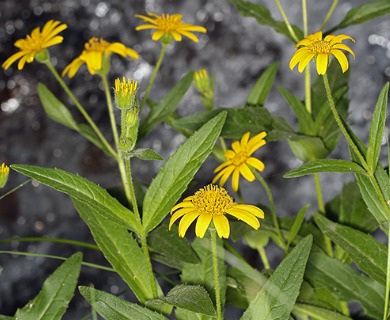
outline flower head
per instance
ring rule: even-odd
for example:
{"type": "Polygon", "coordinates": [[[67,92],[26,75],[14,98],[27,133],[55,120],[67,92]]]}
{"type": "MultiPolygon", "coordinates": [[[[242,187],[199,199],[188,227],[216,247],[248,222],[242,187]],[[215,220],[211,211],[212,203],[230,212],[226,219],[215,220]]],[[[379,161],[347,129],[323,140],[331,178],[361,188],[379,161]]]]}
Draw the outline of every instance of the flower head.
{"type": "Polygon", "coordinates": [[[17,40],[14,45],[21,50],[7,59],[1,66],[6,70],[16,61],[20,59],[18,63],[18,69],[22,70],[26,62],[31,63],[37,55],[43,53],[49,47],[60,43],[63,41],[63,37],[57,35],[62,31],[67,28],[67,24],[62,24],[58,21],[50,20],[44,26],[41,31],[39,27],[37,27],[32,31],[31,35],[27,35],[25,39],[21,39],[17,40]]]}
{"type": "Polygon", "coordinates": [[[208,73],[206,69],[202,69],[197,71],[194,73],[194,77],[193,79],[195,88],[198,90],[201,95],[201,98],[203,103],[206,108],[206,109],[211,110],[214,104],[214,81],[210,79],[208,73]]]}
{"type": "Polygon", "coordinates": [[[119,78],[118,77],[115,81],[115,94],[116,106],[121,109],[131,109],[134,105],[137,89],[138,91],[138,82],[127,79],[127,82],[125,77],[124,76],[121,82],[119,78]]]}
{"type": "Polygon", "coordinates": [[[102,71],[104,68],[108,68],[108,59],[112,53],[116,53],[124,57],[128,56],[133,59],[138,59],[139,57],[138,53],[132,49],[127,47],[123,44],[119,42],[111,43],[101,38],[92,37],[85,45],[84,49],[80,56],[75,59],[63,70],[62,75],[63,76],[67,74],[71,79],[81,66],[85,63],[87,66],[89,72],[93,75],[98,72],[102,71]],[[107,62],[107,65],[104,64],[107,62]]]}
{"type": "Polygon", "coordinates": [[[179,236],[184,237],[187,230],[193,221],[197,219],[195,230],[196,236],[202,238],[212,221],[219,237],[224,238],[228,238],[230,234],[230,227],[229,222],[225,215],[228,214],[248,224],[256,230],[260,227],[260,223],[257,218],[264,218],[264,212],[256,206],[244,204],[237,204],[224,188],[210,184],[198,190],[193,196],[186,197],[183,201],[176,205],[171,210],[171,219],[169,225],[169,230],[177,219],[181,218],[179,225],[179,236]]]}
{"type": "Polygon", "coordinates": [[[348,70],[349,64],[345,54],[342,50],[344,50],[350,53],[355,57],[354,52],[346,45],[341,42],[347,39],[354,41],[354,39],[349,36],[344,34],[338,35],[328,35],[322,40],[322,32],[320,31],[306,37],[297,43],[295,47],[297,50],[291,59],[289,66],[291,70],[299,63],[297,71],[302,72],[310,61],[315,58],[316,67],[318,75],[324,75],[327,71],[329,60],[329,56],[334,55],[340,64],[343,73],[348,70]]]}
{"type": "Polygon", "coordinates": [[[5,163],[1,163],[3,164],[0,167],[0,188],[4,187],[7,182],[10,169],[5,163]]]}
{"type": "Polygon", "coordinates": [[[182,22],[182,15],[178,14],[172,14],[174,15],[166,14],[159,15],[152,13],[148,13],[147,12],[148,16],[140,15],[135,15],[135,17],[139,18],[148,23],[137,27],[136,26],[136,30],[155,29],[157,30],[152,33],[152,40],[157,41],[161,39],[165,43],[169,43],[172,38],[176,41],[181,41],[183,36],[188,38],[197,43],[199,40],[192,32],[199,32],[206,33],[205,27],[188,24],[182,22]]]}
{"type": "Polygon", "coordinates": [[[262,171],[264,170],[265,166],[263,162],[251,156],[257,149],[266,144],[265,138],[267,134],[266,132],[262,132],[250,139],[250,132],[246,132],[242,137],[240,141],[236,141],[232,143],[232,150],[227,150],[224,154],[226,161],[219,166],[213,172],[217,173],[212,182],[213,184],[220,179],[219,185],[223,186],[229,177],[232,176],[232,187],[234,191],[238,190],[240,174],[241,175],[250,182],[254,181],[255,177],[251,169],[252,168],[262,171]]]}

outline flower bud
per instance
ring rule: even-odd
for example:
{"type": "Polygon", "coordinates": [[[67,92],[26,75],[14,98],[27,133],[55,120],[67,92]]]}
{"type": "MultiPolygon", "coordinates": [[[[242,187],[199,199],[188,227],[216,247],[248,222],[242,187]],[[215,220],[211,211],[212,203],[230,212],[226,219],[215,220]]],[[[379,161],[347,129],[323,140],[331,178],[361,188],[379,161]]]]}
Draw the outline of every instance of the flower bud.
{"type": "Polygon", "coordinates": [[[206,69],[202,69],[200,70],[195,72],[194,77],[194,82],[195,88],[199,91],[201,95],[201,99],[206,109],[211,110],[214,104],[214,84],[212,80],[211,82],[208,73],[206,69]]]}
{"type": "Polygon", "coordinates": [[[10,168],[6,165],[3,162],[0,168],[0,188],[4,187],[7,182],[9,174],[10,168]]]}
{"type": "Polygon", "coordinates": [[[115,81],[115,98],[116,106],[120,109],[125,110],[134,108],[136,104],[136,93],[138,89],[138,82],[127,79],[127,82],[125,77],[124,76],[121,82],[119,78],[118,77],[115,81]]]}

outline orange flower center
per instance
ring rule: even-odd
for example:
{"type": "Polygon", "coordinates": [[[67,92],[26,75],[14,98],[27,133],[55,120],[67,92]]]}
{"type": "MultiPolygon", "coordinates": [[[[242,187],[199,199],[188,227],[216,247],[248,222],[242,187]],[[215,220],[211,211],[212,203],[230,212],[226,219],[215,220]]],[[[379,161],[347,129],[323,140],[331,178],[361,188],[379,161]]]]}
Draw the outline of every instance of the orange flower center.
{"type": "Polygon", "coordinates": [[[96,52],[105,52],[105,51],[110,44],[110,43],[101,38],[92,37],[85,45],[85,50],[91,52],[91,51],[96,52]]]}
{"type": "Polygon", "coordinates": [[[313,53],[318,54],[330,54],[332,47],[330,43],[322,40],[314,42],[310,45],[310,49],[313,53]]]}
{"type": "Polygon", "coordinates": [[[238,167],[247,161],[248,157],[247,153],[244,151],[239,151],[239,152],[235,154],[235,156],[231,159],[230,159],[236,167],[238,167]]]}
{"type": "Polygon", "coordinates": [[[210,184],[197,191],[192,199],[193,206],[200,212],[212,215],[223,215],[228,208],[234,204],[233,198],[230,196],[224,188],[210,184]]]}

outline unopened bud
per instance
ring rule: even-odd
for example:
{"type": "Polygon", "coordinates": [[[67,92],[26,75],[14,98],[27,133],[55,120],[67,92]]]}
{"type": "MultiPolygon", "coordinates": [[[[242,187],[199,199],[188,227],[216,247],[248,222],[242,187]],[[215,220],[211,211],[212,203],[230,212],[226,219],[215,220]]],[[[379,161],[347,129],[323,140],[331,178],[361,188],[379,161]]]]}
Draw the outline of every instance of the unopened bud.
{"type": "Polygon", "coordinates": [[[0,168],[0,188],[4,187],[7,182],[9,174],[10,168],[6,165],[3,162],[0,168]]]}
{"type": "Polygon", "coordinates": [[[123,110],[131,109],[136,107],[136,95],[138,88],[138,82],[127,79],[127,82],[125,77],[124,76],[121,82],[118,77],[115,81],[115,96],[116,106],[120,109],[125,109],[123,110]]]}

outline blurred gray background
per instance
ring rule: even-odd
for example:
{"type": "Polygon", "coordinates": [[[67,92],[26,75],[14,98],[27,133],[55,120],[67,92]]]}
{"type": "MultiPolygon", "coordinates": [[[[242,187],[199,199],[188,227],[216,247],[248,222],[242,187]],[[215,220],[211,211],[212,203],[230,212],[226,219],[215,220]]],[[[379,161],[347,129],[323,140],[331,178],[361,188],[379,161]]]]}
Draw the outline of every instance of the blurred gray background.
{"type": "MultiPolygon", "coordinates": [[[[199,44],[186,39],[170,46],[149,98],[159,100],[187,71],[206,68],[216,77],[216,106],[233,107],[242,105],[255,82],[268,65],[276,61],[281,62],[274,86],[266,104],[270,111],[287,118],[294,127],[295,121],[291,111],[276,88],[279,84],[303,98],[303,75],[287,67],[295,48],[289,41],[269,28],[258,25],[254,19],[241,17],[230,3],[224,0],[129,1],[69,0],[42,1],[38,0],[1,0],[0,5],[0,63],[17,51],[13,43],[50,19],[59,20],[69,26],[62,34],[64,43],[50,48],[53,63],[59,72],[81,53],[85,42],[92,36],[102,37],[110,42],[119,41],[139,52],[141,59],[132,61],[113,55],[111,61],[110,81],[113,85],[114,78],[125,76],[140,81],[142,96],[159,53],[160,44],[151,40],[151,31],[135,31],[135,27],[142,22],[133,15],[149,12],[183,14],[185,22],[205,26],[208,31],[206,35],[200,34],[199,44]]],[[[42,81],[62,101],[68,105],[79,122],[84,121],[59,85],[44,66],[35,62],[26,65],[22,71],[17,70],[17,63],[6,71],[0,70],[0,161],[8,164],[19,163],[60,168],[81,175],[106,188],[113,188],[121,184],[115,163],[90,143],[76,133],[50,120],[43,111],[37,95],[36,84],[42,81]]],[[[47,236],[92,242],[88,229],[73,208],[68,197],[36,183],[30,183],[18,191],[0,201],[0,238],[47,236]]],[[[351,102],[349,122],[361,138],[366,141],[372,112],[379,92],[390,76],[390,19],[384,17],[360,26],[353,26],[341,32],[350,34],[357,42],[351,45],[357,57],[351,60],[350,96],[351,102]]],[[[289,180],[281,178],[284,173],[301,164],[291,152],[286,141],[268,143],[256,154],[267,165],[263,175],[268,182],[275,198],[278,216],[295,215],[306,203],[313,203],[311,210],[316,210],[316,199],[311,177],[289,180]]],[[[0,264],[4,269],[0,279],[0,314],[11,315],[37,294],[44,280],[60,263],[55,260],[0,254],[0,264]]],[[[97,76],[91,76],[83,66],[74,78],[65,80],[106,136],[111,141],[111,132],[102,84],[97,76]]],[[[159,125],[148,137],[140,142],[140,146],[152,148],[167,159],[186,139],[166,125],[159,125]]],[[[79,285],[93,284],[96,288],[116,294],[126,289],[126,285],[114,274],[83,267],[79,285]]],[[[0,243],[0,249],[55,254],[67,257],[81,248],[58,244],[29,242],[0,243]]],[[[329,200],[340,191],[343,183],[352,179],[350,175],[322,174],[321,179],[325,201],[329,200]]],[[[145,162],[134,160],[133,170],[136,180],[148,185],[163,163],[155,161],[145,162]]],[[[317,31],[331,2],[327,1],[309,1],[309,33],[317,31]]],[[[203,110],[199,96],[192,87],[180,105],[178,112],[182,117],[203,110]]],[[[88,305],[77,292],[64,319],[80,319],[90,311],[88,305]]],[[[241,179],[246,202],[267,202],[266,196],[259,183],[250,185],[241,179]]],[[[361,0],[347,1],[340,1],[327,27],[337,24],[351,8],[366,2],[361,0]]],[[[283,0],[283,4],[291,22],[301,26],[301,2],[283,0]]],[[[200,185],[210,183],[217,162],[210,158],[196,176],[200,185]]],[[[12,171],[7,186],[0,191],[1,195],[27,179],[12,171]]],[[[104,258],[94,251],[82,250],[86,261],[105,264],[104,258]]],[[[344,139],[330,156],[343,159],[348,156],[344,139]]],[[[282,19],[274,1],[257,1],[268,6],[275,18],[282,19]]],[[[255,252],[247,252],[249,261],[258,268],[262,266],[255,252]]],[[[277,253],[271,253],[271,264],[275,267],[280,260],[277,253]]],[[[239,313],[231,312],[231,318],[237,318],[239,313]]]]}

